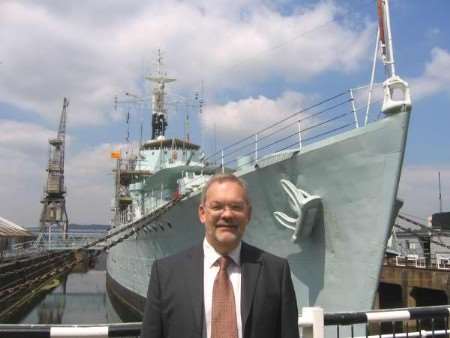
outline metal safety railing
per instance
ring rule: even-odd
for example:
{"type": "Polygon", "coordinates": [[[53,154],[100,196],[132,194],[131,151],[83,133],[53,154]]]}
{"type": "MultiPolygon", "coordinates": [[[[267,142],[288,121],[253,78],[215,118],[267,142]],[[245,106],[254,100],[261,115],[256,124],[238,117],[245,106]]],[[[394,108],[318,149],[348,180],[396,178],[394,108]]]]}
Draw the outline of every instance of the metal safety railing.
{"type": "Polygon", "coordinates": [[[299,319],[300,336],[304,338],[347,337],[357,338],[364,337],[400,338],[407,337],[450,337],[449,321],[450,309],[448,305],[436,306],[396,309],[392,309],[362,312],[332,313],[324,313],[323,309],[315,307],[302,309],[302,314],[299,319]]]}
{"type": "MultiPolygon", "coordinates": [[[[106,233],[98,232],[89,232],[85,233],[75,232],[70,232],[66,233],[60,232],[51,232],[47,233],[42,233],[41,237],[33,243],[33,248],[39,250],[47,251],[58,250],[66,250],[77,249],[83,247],[92,242],[99,240],[104,237],[105,237],[106,233]]],[[[100,242],[95,245],[90,248],[92,249],[101,249],[107,242],[100,242]]]]}
{"type": "Polygon", "coordinates": [[[402,254],[395,256],[389,257],[385,257],[383,264],[385,266],[404,268],[427,269],[435,270],[450,271],[450,252],[437,252],[439,253],[425,254],[402,254]]]}
{"type": "MultiPolygon", "coordinates": [[[[325,313],[323,309],[318,307],[306,307],[302,309],[298,322],[300,337],[304,338],[347,337],[358,338],[362,337],[371,338],[379,337],[383,338],[424,337],[450,337],[449,320],[449,305],[437,306],[382,310],[363,312],[325,313]]],[[[96,337],[100,338],[113,337],[139,337],[141,330],[141,322],[126,323],[83,325],[56,325],[34,324],[0,324],[0,337],[27,337],[31,338],[64,337],[96,337]]]]}
{"type": "MultiPolygon", "coordinates": [[[[234,170],[240,170],[250,166],[263,164],[265,159],[272,154],[292,150],[301,150],[304,146],[361,126],[359,114],[366,110],[366,105],[356,107],[352,89],[336,95],[304,108],[265,128],[260,130],[217,151],[206,158],[206,162],[216,164],[223,168],[230,168],[234,170]]],[[[372,102],[378,104],[382,101],[372,102]]]]}
{"type": "Polygon", "coordinates": [[[22,337],[33,338],[68,337],[87,337],[96,338],[119,337],[124,338],[139,337],[141,329],[141,323],[119,323],[115,324],[81,325],[57,325],[35,324],[0,324],[0,337],[17,338],[24,338],[22,337]]]}
{"type": "MultiPolygon", "coordinates": [[[[98,232],[89,232],[85,233],[75,232],[71,233],[55,232],[49,232],[45,233],[40,233],[37,239],[24,242],[20,242],[13,245],[6,251],[2,254],[2,258],[18,258],[22,256],[28,256],[32,254],[37,254],[52,251],[57,251],[77,249],[102,238],[105,237],[106,233],[98,232]]],[[[103,242],[99,242],[90,249],[100,249],[107,243],[103,242]]]]}

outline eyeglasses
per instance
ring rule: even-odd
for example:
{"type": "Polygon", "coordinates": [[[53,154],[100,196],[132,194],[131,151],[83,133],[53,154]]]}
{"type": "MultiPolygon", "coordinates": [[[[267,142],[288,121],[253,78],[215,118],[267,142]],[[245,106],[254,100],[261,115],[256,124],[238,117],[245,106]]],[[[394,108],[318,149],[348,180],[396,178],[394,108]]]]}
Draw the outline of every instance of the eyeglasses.
{"type": "Polygon", "coordinates": [[[245,212],[247,205],[246,203],[233,203],[229,204],[213,203],[215,204],[208,205],[204,205],[206,209],[209,209],[212,213],[217,214],[221,214],[228,208],[230,212],[235,213],[241,213],[245,212]]]}

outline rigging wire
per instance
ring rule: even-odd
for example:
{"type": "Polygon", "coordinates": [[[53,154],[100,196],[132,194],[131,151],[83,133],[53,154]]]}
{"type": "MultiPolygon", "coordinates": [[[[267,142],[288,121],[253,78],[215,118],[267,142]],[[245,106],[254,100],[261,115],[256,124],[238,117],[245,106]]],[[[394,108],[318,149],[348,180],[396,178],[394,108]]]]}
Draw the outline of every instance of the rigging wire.
{"type": "Polygon", "coordinates": [[[243,138],[229,145],[207,157],[207,159],[214,157],[224,151],[244,141],[254,137],[256,134],[260,134],[298,115],[302,113],[306,112],[323,104],[331,101],[337,98],[347,94],[347,91],[345,91],[340,93],[309,106],[296,112],[277,122],[249,135],[249,136],[243,138]]]}

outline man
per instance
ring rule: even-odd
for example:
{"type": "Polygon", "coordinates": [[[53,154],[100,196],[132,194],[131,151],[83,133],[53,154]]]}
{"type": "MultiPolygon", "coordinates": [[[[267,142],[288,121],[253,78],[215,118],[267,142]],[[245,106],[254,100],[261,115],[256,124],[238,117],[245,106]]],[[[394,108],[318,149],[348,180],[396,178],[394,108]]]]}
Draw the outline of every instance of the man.
{"type": "Polygon", "coordinates": [[[208,338],[295,338],[299,336],[297,323],[298,313],[288,262],[245,243],[241,239],[250,220],[252,210],[245,183],[233,175],[220,174],[211,178],[204,188],[198,212],[200,221],[205,225],[205,237],[202,244],[179,254],[155,261],[152,268],[143,321],[142,337],[147,338],[185,337],[208,338]]]}

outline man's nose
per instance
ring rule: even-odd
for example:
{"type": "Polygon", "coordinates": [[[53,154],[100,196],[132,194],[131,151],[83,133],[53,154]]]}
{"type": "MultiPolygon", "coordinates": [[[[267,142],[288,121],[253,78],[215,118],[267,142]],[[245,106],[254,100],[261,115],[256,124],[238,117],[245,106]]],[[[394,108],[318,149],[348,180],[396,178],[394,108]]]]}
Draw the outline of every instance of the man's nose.
{"type": "Polygon", "coordinates": [[[233,213],[231,208],[229,206],[225,206],[221,215],[223,219],[224,218],[231,218],[233,217],[233,213]]]}

